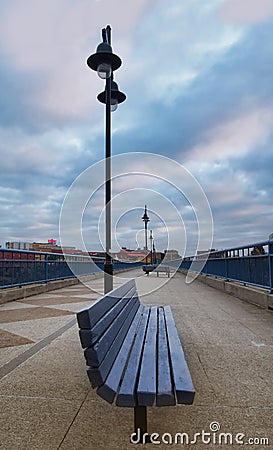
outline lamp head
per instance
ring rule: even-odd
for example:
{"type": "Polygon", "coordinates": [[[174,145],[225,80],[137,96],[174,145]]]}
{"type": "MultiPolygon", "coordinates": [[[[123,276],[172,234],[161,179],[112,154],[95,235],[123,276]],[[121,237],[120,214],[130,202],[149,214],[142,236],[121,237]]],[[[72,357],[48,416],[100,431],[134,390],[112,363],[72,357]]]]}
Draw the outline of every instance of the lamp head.
{"type": "Polygon", "coordinates": [[[111,45],[107,42],[103,42],[98,45],[96,52],[88,57],[87,61],[87,65],[93,70],[97,71],[99,76],[104,79],[110,77],[113,71],[117,70],[121,65],[121,60],[118,56],[113,53],[111,45]]]}
{"type": "MultiPolygon", "coordinates": [[[[117,83],[112,80],[111,83],[111,110],[114,111],[117,109],[118,105],[126,100],[126,96],[123,92],[119,91],[119,89],[117,83]]],[[[97,97],[98,100],[102,103],[106,104],[107,99],[106,90],[102,91],[97,97]]]]}
{"type": "Polygon", "coordinates": [[[147,213],[147,208],[145,204],[145,208],[144,213],[142,217],[142,220],[146,223],[150,221],[149,217],[147,213]]]}

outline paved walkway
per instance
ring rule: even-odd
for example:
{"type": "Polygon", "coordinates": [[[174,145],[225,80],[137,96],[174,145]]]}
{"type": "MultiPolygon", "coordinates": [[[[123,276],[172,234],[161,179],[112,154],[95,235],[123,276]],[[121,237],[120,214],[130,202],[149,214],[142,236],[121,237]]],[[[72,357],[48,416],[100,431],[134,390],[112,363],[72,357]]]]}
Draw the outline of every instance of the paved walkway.
{"type": "MultiPolygon", "coordinates": [[[[152,274],[147,278],[139,270],[122,275],[126,277],[136,276],[138,288],[144,304],[170,304],[180,333],[196,390],[194,405],[148,409],[148,430],[159,434],[156,439],[161,444],[149,444],[148,448],[167,449],[172,438],[174,448],[208,449],[237,448],[236,437],[241,442],[249,444],[249,439],[255,439],[256,445],[247,445],[251,449],[273,449],[272,419],[273,415],[273,314],[209,287],[197,281],[189,285],[185,285],[185,277],[180,273],[168,280],[163,273],[159,278],[152,274]],[[174,445],[176,433],[184,433],[184,446],[179,442],[174,445]],[[215,431],[220,427],[220,432],[230,433],[222,436],[222,444],[218,446],[219,432],[215,431]],[[202,433],[196,437],[197,443],[186,444],[186,439],[194,440],[194,433],[202,433]],[[263,437],[269,439],[269,446],[262,442],[263,437]]],[[[0,306],[0,399],[1,405],[0,448],[4,450],[97,450],[102,449],[125,450],[135,448],[129,441],[133,426],[133,411],[129,408],[118,408],[105,402],[90,388],[75,320],[75,313],[97,298],[102,290],[102,280],[93,280],[90,287],[77,285],[0,306]]],[[[125,280],[119,278],[115,282],[116,286],[125,280]]],[[[138,444],[137,449],[145,448],[138,444]]]]}

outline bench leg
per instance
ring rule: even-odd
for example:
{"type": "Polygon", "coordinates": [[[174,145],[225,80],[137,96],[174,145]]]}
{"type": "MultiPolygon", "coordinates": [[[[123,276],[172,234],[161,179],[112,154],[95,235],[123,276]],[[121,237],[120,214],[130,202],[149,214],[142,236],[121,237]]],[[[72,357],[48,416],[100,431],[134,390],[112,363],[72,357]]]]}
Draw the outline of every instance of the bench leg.
{"type": "Polygon", "coordinates": [[[135,432],[131,437],[131,443],[140,443],[144,444],[150,442],[150,438],[147,431],[147,407],[145,406],[137,406],[135,407],[134,408],[134,426],[135,432]]]}
{"type": "Polygon", "coordinates": [[[141,435],[142,435],[147,432],[147,410],[146,406],[138,406],[134,407],[134,427],[136,432],[139,428],[140,430],[141,435]]]}

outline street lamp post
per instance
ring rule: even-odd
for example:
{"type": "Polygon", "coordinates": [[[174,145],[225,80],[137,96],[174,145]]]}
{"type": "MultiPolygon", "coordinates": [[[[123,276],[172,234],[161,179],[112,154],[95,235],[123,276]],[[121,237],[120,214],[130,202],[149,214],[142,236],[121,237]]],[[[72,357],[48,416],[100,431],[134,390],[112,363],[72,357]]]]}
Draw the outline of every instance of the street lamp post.
{"type": "Polygon", "coordinates": [[[157,257],[155,248],[155,244],[153,242],[153,262],[156,266],[157,264],[157,257]]]}
{"type": "Polygon", "coordinates": [[[148,215],[147,212],[147,207],[145,204],[145,208],[144,213],[142,217],[143,223],[144,221],[145,229],[145,243],[146,259],[146,266],[147,264],[147,254],[148,250],[147,237],[147,225],[150,220],[148,215]]]}
{"type": "Polygon", "coordinates": [[[87,60],[87,65],[93,70],[97,71],[99,77],[106,80],[105,90],[96,96],[100,102],[106,105],[105,120],[105,253],[104,276],[104,293],[110,292],[113,288],[113,264],[110,252],[111,246],[111,111],[115,111],[119,103],[124,102],[126,98],[125,94],[119,91],[118,86],[113,80],[113,72],[121,66],[122,62],[120,58],[113,53],[111,45],[111,26],[102,29],[102,43],[99,44],[95,53],[89,56],[87,60]]]}
{"type": "Polygon", "coordinates": [[[150,232],[150,241],[151,257],[151,263],[153,266],[154,261],[153,260],[153,233],[151,229],[150,232]]]}

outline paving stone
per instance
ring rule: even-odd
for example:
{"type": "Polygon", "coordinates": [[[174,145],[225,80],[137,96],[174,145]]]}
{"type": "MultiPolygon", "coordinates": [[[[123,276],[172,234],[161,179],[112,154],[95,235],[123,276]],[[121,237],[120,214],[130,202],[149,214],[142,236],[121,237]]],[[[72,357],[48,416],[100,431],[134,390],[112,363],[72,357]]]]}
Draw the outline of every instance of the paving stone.
{"type": "Polygon", "coordinates": [[[19,346],[32,343],[33,341],[30,340],[19,335],[3,330],[0,329],[0,348],[19,346]]]}
{"type": "Polygon", "coordinates": [[[74,314],[69,311],[65,311],[51,308],[41,307],[35,308],[26,308],[11,310],[4,311],[0,311],[0,323],[16,322],[18,321],[33,320],[43,318],[61,316],[74,314]]]}
{"type": "Polygon", "coordinates": [[[82,302],[84,298],[88,300],[90,297],[91,299],[90,295],[94,296],[92,298],[96,298],[96,294],[89,294],[91,295],[85,294],[87,295],[63,296],[57,296],[59,297],[51,296],[49,299],[48,297],[44,299],[38,299],[38,300],[34,297],[29,300],[25,300],[24,303],[27,304],[37,306],[55,306],[72,303],[82,302]]]}
{"type": "Polygon", "coordinates": [[[8,398],[0,397],[1,423],[1,428],[0,447],[4,450],[56,450],[58,449],[77,413],[81,403],[80,401],[71,401],[40,398],[18,397],[8,398]]]}

